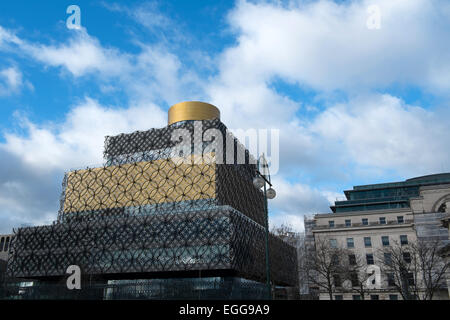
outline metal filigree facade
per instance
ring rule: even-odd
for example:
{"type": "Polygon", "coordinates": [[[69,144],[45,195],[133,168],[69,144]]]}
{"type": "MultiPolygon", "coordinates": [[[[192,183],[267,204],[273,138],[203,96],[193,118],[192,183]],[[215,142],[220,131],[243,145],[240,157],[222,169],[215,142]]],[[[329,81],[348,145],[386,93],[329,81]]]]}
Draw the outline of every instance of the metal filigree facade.
{"type": "MultiPolygon", "coordinates": [[[[223,274],[237,276],[262,282],[265,278],[264,213],[263,193],[251,184],[256,168],[247,150],[230,134],[219,120],[200,121],[201,131],[197,130],[195,121],[188,121],[163,128],[105,138],[105,154],[106,163],[104,167],[72,171],[65,175],[60,209],[57,221],[51,225],[18,229],[14,240],[12,256],[8,265],[9,274],[14,277],[37,279],[49,279],[63,277],[69,265],[80,265],[84,274],[101,275],[106,279],[143,278],[148,279],[163,274],[177,277],[177,273],[204,272],[219,276],[223,274]],[[190,161],[178,162],[173,160],[173,148],[176,144],[171,135],[177,129],[184,129],[193,136],[189,144],[201,143],[201,155],[213,155],[215,162],[197,163],[194,156],[190,161]],[[229,155],[227,142],[216,139],[207,144],[203,140],[206,131],[212,128],[219,130],[224,136],[232,139],[233,152],[232,157],[235,161],[241,151],[247,163],[223,164],[229,155]]],[[[296,250],[278,238],[271,236],[270,242],[272,269],[272,278],[278,285],[297,286],[296,250]]]]}

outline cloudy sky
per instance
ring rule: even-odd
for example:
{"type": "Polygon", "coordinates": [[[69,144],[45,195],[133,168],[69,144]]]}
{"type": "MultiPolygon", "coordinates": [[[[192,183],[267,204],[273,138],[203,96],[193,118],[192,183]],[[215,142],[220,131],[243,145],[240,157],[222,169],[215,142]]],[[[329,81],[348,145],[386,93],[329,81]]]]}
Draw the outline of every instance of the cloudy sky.
{"type": "Polygon", "coordinates": [[[63,174],[70,169],[102,164],[104,136],[165,126],[169,106],[184,100],[200,100],[212,103],[220,108],[223,122],[231,129],[270,128],[280,129],[280,170],[273,178],[279,196],[270,203],[272,224],[289,223],[298,229],[303,229],[303,215],[328,212],[330,203],[343,195],[342,191],[355,185],[395,181],[421,175],[450,171],[450,40],[450,4],[449,0],[275,1],[32,1],[0,1],[0,233],[9,233],[13,227],[49,223],[57,217],[63,174]],[[66,8],[73,3],[81,8],[81,30],[68,29],[66,8]],[[374,21],[374,10],[380,14],[374,21]]]}

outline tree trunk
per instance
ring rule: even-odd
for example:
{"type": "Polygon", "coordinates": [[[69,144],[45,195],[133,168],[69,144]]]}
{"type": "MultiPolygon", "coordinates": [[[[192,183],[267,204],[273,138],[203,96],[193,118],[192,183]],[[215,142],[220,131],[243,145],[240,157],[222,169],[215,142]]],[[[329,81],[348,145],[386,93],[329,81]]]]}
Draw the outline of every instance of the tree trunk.
{"type": "Polygon", "coordinates": [[[328,285],[328,293],[329,291],[330,300],[333,300],[333,296],[332,292],[333,294],[332,289],[332,285],[330,279],[327,279],[328,285]]]}

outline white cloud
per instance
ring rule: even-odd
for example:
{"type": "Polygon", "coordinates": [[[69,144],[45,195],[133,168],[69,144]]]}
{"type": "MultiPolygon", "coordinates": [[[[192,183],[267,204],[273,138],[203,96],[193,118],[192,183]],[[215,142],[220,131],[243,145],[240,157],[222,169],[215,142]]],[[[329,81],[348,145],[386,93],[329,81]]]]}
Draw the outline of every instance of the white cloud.
{"type": "Polygon", "coordinates": [[[283,225],[290,227],[295,231],[298,232],[304,231],[304,217],[300,215],[288,214],[277,214],[279,215],[272,216],[269,218],[269,222],[270,230],[275,227],[279,227],[283,225]]]}
{"type": "Polygon", "coordinates": [[[24,136],[10,133],[5,134],[6,141],[0,148],[21,158],[24,163],[40,170],[67,169],[94,164],[100,164],[102,160],[102,153],[105,136],[138,130],[146,130],[153,127],[163,127],[166,122],[166,114],[160,108],[153,104],[139,105],[125,109],[105,107],[100,105],[94,100],[88,98],[80,104],[74,107],[68,114],[64,122],[59,124],[37,125],[22,118],[22,124],[28,133],[24,136]]]}
{"type": "Polygon", "coordinates": [[[129,57],[125,54],[121,54],[117,49],[106,48],[102,47],[98,40],[90,36],[83,29],[78,31],[74,31],[75,36],[69,39],[68,44],[52,45],[48,45],[24,43],[22,47],[37,60],[47,65],[55,67],[63,67],[73,74],[73,76],[77,77],[92,73],[99,73],[104,76],[119,76],[125,72],[129,72],[130,66],[129,57]]]}
{"type": "Polygon", "coordinates": [[[130,95],[140,100],[149,101],[164,101],[170,105],[187,100],[195,100],[202,95],[202,86],[204,82],[194,71],[189,69],[181,63],[180,58],[163,45],[141,45],[141,52],[135,57],[134,68],[135,72],[123,75],[122,81],[127,88],[130,95]]]}
{"type": "Polygon", "coordinates": [[[289,182],[280,177],[276,177],[273,181],[274,188],[276,189],[277,195],[273,200],[270,200],[269,207],[272,213],[270,216],[270,224],[278,226],[285,224],[291,225],[296,230],[300,231],[304,229],[303,222],[304,216],[320,213],[330,212],[329,206],[335,201],[337,197],[342,196],[342,194],[336,193],[329,191],[313,188],[308,185],[294,182],[289,182]]]}
{"type": "Polygon", "coordinates": [[[56,219],[59,206],[59,198],[64,172],[74,168],[99,165],[103,164],[103,149],[105,136],[162,126],[166,125],[166,114],[157,106],[151,103],[133,106],[126,109],[107,107],[101,105],[93,99],[87,98],[70,110],[64,122],[57,124],[50,123],[38,125],[24,118],[20,119],[26,132],[25,136],[10,132],[5,134],[5,142],[0,145],[0,160],[3,165],[0,169],[0,204],[2,208],[0,215],[0,233],[10,233],[12,227],[17,227],[23,224],[46,224],[56,219]]]}
{"type": "Polygon", "coordinates": [[[91,76],[103,91],[122,90],[129,96],[132,103],[140,104],[149,101],[162,101],[168,104],[174,104],[180,101],[199,99],[204,96],[202,88],[204,82],[195,71],[188,68],[182,64],[179,57],[170,51],[168,47],[159,43],[148,44],[135,41],[140,51],[134,54],[127,53],[116,48],[103,46],[98,39],[89,35],[85,29],[73,31],[67,41],[50,45],[28,41],[18,38],[13,32],[0,27],[0,49],[11,51],[13,48],[22,52],[30,58],[39,62],[48,67],[58,68],[63,71],[62,75],[69,74],[75,78],[91,76]],[[2,40],[6,48],[1,47],[2,40]]]}
{"type": "Polygon", "coordinates": [[[443,169],[450,169],[448,161],[450,157],[450,142],[444,138],[450,135],[450,129],[447,124],[449,110],[439,110],[431,111],[415,106],[405,104],[401,99],[386,94],[384,95],[372,95],[356,98],[345,104],[339,104],[329,108],[319,115],[310,126],[310,131],[317,135],[322,148],[331,153],[345,155],[344,161],[350,161],[361,167],[369,167],[387,170],[395,170],[403,175],[426,174],[439,172],[443,169]]]}
{"type": "Polygon", "coordinates": [[[158,32],[162,29],[174,29],[174,22],[167,16],[163,14],[159,11],[157,2],[145,2],[131,9],[129,6],[120,5],[117,3],[102,3],[108,10],[123,13],[125,13],[137,22],[152,31],[158,32]]]}
{"type": "Polygon", "coordinates": [[[62,172],[58,172],[54,170],[49,171],[42,171],[32,167],[23,162],[20,156],[14,155],[0,148],[0,160],[2,164],[0,168],[0,204],[2,208],[0,215],[0,233],[11,233],[13,227],[18,227],[25,224],[46,224],[55,219],[58,211],[58,200],[61,192],[62,172]]]}
{"type": "Polygon", "coordinates": [[[227,48],[217,59],[219,68],[218,73],[205,88],[210,100],[221,108],[223,121],[231,128],[271,127],[280,128],[280,166],[300,175],[312,169],[314,175],[333,179],[337,176],[349,178],[362,171],[384,173],[410,174],[438,172],[446,168],[450,153],[448,145],[442,137],[449,134],[444,119],[448,112],[434,108],[430,110],[408,105],[395,96],[369,93],[394,84],[417,87],[423,90],[445,95],[450,87],[450,44],[446,39],[450,38],[450,4],[445,1],[412,0],[404,1],[353,1],[337,3],[329,0],[289,2],[286,7],[277,3],[240,1],[228,17],[237,39],[236,45],[227,48]],[[327,106],[326,111],[317,111],[306,118],[300,118],[297,111],[311,107],[282,94],[271,85],[278,80],[303,88],[312,88],[318,91],[327,106]],[[375,3],[381,10],[381,30],[371,30],[366,27],[367,8],[375,3]],[[344,90],[349,98],[341,106],[327,99],[334,90],[344,90]],[[344,172],[344,167],[353,169],[355,173],[344,172]]]}
{"type": "Polygon", "coordinates": [[[117,76],[130,71],[130,56],[121,52],[114,48],[104,48],[97,39],[90,36],[84,28],[72,32],[67,42],[54,45],[45,45],[24,40],[15,35],[13,31],[4,28],[0,26],[0,49],[6,51],[13,52],[18,51],[48,66],[57,67],[61,67],[65,70],[69,71],[75,78],[89,74],[108,77],[117,76]]]}
{"type": "Polygon", "coordinates": [[[447,40],[450,36],[450,5],[449,1],[409,0],[393,1],[389,0],[337,2],[322,0],[313,2],[290,2],[289,8],[265,2],[255,3],[240,1],[230,16],[230,22],[238,37],[238,44],[225,52],[222,61],[221,78],[226,84],[234,83],[239,86],[255,83],[262,79],[266,81],[275,76],[320,90],[330,90],[341,89],[355,91],[365,88],[384,87],[396,83],[422,86],[433,91],[438,90],[444,92],[450,88],[450,45],[447,40]],[[381,30],[369,30],[365,24],[368,18],[367,7],[374,4],[379,6],[381,13],[381,30]]]}
{"type": "Polygon", "coordinates": [[[16,36],[15,34],[8,30],[0,26],[0,49],[4,50],[9,49],[10,45],[13,44],[18,45],[22,44],[22,43],[21,39],[16,36]]]}
{"type": "Polygon", "coordinates": [[[23,78],[21,71],[17,68],[13,66],[0,70],[0,96],[4,96],[9,95],[16,93],[20,91],[24,83],[23,78]]]}
{"type": "Polygon", "coordinates": [[[447,124],[450,110],[436,109],[432,111],[416,106],[409,105],[397,97],[385,94],[360,95],[344,104],[336,104],[319,113],[312,119],[297,126],[287,126],[281,130],[285,136],[281,143],[282,174],[272,180],[278,196],[270,202],[272,225],[290,224],[297,230],[303,230],[303,216],[330,212],[329,206],[338,198],[343,198],[342,188],[348,183],[360,178],[369,182],[380,182],[393,174],[407,178],[428,174],[450,171],[450,142],[445,137],[450,136],[450,128],[447,124]],[[325,182],[338,182],[339,190],[317,189],[305,184],[285,180],[289,174],[294,180],[307,174],[325,182]],[[291,167],[287,175],[286,166],[291,167]]]}
{"type": "Polygon", "coordinates": [[[319,213],[320,212],[329,211],[330,200],[328,194],[304,184],[298,183],[291,183],[278,177],[272,181],[277,192],[277,196],[270,203],[281,213],[298,215],[319,213]]]}
{"type": "Polygon", "coordinates": [[[22,75],[20,71],[16,68],[14,67],[9,67],[11,68],[7,68],[0,71],[0,76],[6,80],[6,82],[11,89],[16,89],[22,85],[22,75]]]}

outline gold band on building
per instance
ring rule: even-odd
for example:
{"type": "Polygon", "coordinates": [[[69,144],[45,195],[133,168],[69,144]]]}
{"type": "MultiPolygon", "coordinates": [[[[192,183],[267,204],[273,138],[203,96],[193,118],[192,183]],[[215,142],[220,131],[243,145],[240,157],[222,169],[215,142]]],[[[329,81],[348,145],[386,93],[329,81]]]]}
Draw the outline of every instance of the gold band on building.
{"type": "Polygon", "coordinates": [[[213,105],[207,103],[196,101],[185,101],[171,106],[168,112],[168,124],[170,125],[177,122],[188,120],[209,120],[219,118],[220,120],[220,112],[218,108],[213,105]]]}
{"type": "MultiPolygon", "coordinates": [[[[67,174],[67,183],[65,191],[64,208],[65,213],[89,211],[126,207],[140,206],[164,203],[216,198],[216,163],[204,163],[196,164],[193,157],[192,162],[188,161],[176,163],[170,159],[164,159],[111,166],[73,171],[67,174]]],[[[215,154],[209,154],[212,158],[215,154]]]]}

